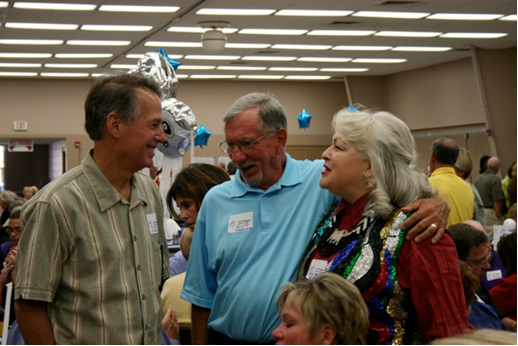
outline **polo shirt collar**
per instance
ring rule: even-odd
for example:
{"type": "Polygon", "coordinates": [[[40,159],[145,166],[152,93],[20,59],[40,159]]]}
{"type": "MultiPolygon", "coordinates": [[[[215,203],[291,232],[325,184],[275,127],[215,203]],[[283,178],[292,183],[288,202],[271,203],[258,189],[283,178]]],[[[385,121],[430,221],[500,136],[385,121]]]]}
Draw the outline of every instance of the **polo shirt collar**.
{"type": "Polygon", "coordinates": [[[283,187],[292,186],[302,183],[302,173],[301,168],[297,160],[292,159],[290,155],[286,153],[286,164],[282,175],[278,182],[269,188],[266,192],[259,188],[253,187],[243,182],[241,178],[240,174],[236,174],[235,177],[231,191],[231,198],[238,198],[243,196],[247,193],[251,192],[255,192],[266,193],[282,189],[283,187]]]}
{"type": "Polygon", "coordinates": [[[103,212],[120,202],[124,204],[130,204],[130,209],[137,205],[141,204],[148,205],[147,201],[142,197],[138,190],[136,183],[135,174],[131,179],[132,190],[131,195],[131,201],[128,203],[123,197],[110,183],[99,168],[93,159],[92,155],[93,153],[93,148],[86,156],[82,163],[82,170],[94,194],[100,209],[103,212]]]}
{"type": "Polygon", "coordinates": [[[456,175],[455,171],[453,167],[442,167],[435,169],[433,173],[432,171],[432,176],[438,175],[449,174],[454,174],[456,175]]]}

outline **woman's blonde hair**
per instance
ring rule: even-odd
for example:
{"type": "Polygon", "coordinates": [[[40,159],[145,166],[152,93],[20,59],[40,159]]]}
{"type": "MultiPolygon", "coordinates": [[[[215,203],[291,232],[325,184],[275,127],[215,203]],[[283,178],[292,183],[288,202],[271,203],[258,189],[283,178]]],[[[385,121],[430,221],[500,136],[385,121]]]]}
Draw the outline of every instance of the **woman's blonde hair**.
{"type": "Polygon", "coordinates": [[[277,308],[280,314],[284,305],[288,301],[308,320],[309,334],[314,336],[323,325],[328,324],[336,333],[334,344],[344,345],[349,344],[365,344],[369,325],[367,307],[357,287],[353,284],[336,274],[326,272],[311,280],[292,283],[287,283],[280,295],[277,302],[277,308]]]}

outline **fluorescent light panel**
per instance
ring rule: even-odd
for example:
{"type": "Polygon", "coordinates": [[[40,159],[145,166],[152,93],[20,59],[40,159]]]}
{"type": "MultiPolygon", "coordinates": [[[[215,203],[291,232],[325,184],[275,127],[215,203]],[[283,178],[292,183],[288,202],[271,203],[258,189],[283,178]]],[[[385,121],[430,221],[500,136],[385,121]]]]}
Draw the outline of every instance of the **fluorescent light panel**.
{"type": "Polygon", "coordinates": [[[109,58],[113,56],[113,54],[107,53],[58,53],[53,56],[56,58],[73,58],[71,59],[80,58],[109,58]]]}
{"type": "Polygon", "coordinates": [[[44,72],[40,73],[40,76],[47,77],[87,77],[90,75],[87,73],[57,73],[44,72]]]}
{"type": "Polygon", "coordinates": [[[238,78],[241,79],[281,79],[285,77],[281,75],[280,75],[239,75],[238,78]]]}
{"type": "Polygon", "coordinates": [[[406,31],[381,31],[376,33],[375,32],[374,36],[378,36],[397,37],[419,37],[423,38],[428,37],[436,37],[442,34],[441,32],[428,32],[406,31]]]}
{"type": "Polygon", "coordinates": [[[8,2],[6,1],[0,1],[0,8],[6,8],[8,6],[8,2]]]}
{"type": "Polygon", "coordinates": [[[253,28],[251,29],[243,29],[238,32],[240,34],[247,34],[268,35],[301,35],[305,34],[308,30],[294,29],[263,29],[253,28]]]}
{"type": "Polygon", "coordinates": [[[309,32],[308,31],[307,35],[322,36],[368,36],[373,34],[377,31],[357,30],[313,30],[309,32]]]}
{"type": "MultiPolygon", "coordinates": [[[[198,33],[201,34],[205,32],[206,30],[200,27],[173,27],[175,26],[171,27],[166,31],[171,32],[194,33],[198,33]]],[[[238,29],[236,28],[221,28],[221,31],[226,34],[232,34],[238,31],[238,29]]]]}
{"type": "Polygon", "coordinates": [[[276,44],[271,47],[274,49],[290,49],[309,50],[328,50],[333,47],[330,45],[312,45],[292,44],[276,44]]]}
{"type": "Polygon", "coordinates": [[[245,66],[219,66],[218,65],[217,70],[228,70],[233,71],[231,70],[240,71],[259,71],[268,69],[265,67],[245,66]]]}
{"type": "Polygon", "coordinates": [[[241,59],[243,60],[256,61],[293,61],[297,59],[296,57],[285,57],[287,56],[281,57],[261,56],[245,56],[241,59]]]}
{"type": "Polygon", "coordinates": [[[410,52],[414,51],[415,52],[439,52],[448,51],[452,49],[452,47],[424,47],[398,46],[400,47],[395,47],[390,50],[395,51],[406,51],[410,52]]]}
{"type": "Polygon", "coordinates": [[[517,15],[515,14],[513,15],[509,15],[499,19],[499,20],[504,21],[517,21],[517,15]]]}
{"type": "Polygon", "coordinates": [[[330,76],[313,76],[295,75],[291,75],[287,76],[283,79],[292,80],[324,80],[329,79],[332,77],[330,76]]]}
{"type": "Polygon", "coordinates": [[[268,69],[271,71],[289,71],[294,72],[292,71],[309,72],[318,70],[317,68],[309,67],[272,67],[268,69]]]}
{"type": "Polygon", "coordinates": [[[353,14],[351,16],[362,17],[387,18],[410,19],[420,19],[430,15],[430,13],[412,12],[400,12],[378,11],[360,11],[353,14]]]}
{"type": "Polygon", "coordinates": [[[229,79],[236,78],[236,75],[191,75],[190,78],[195,79],[229,79]]]}
{"type": "Polygon", "coordinates": [[[183,70],[212,70],[216,68],[216,66],[206,65],[181,65],[177,68],[183,70]]]}
{"type": "Polygon", "coordinates": [[[507,33],[463,33],[459,32],[457,33],[446,33],[440,36],[442,38],[464,38],[483,39],[494,39],[504,37],[508,35],[507,33]]]}
{"type": "Polygon", "coordinates": [[[48,40],[26,39],[0,39],[0,44],[13,45],[59,45],[63,44],[63,40],[48,40]]]}
{"type": "Polygon", "coordinates": [[[144,44],[144,46],[159,47],[177,47],[196,48],[201,48],[202,46],[201,42],[178,42],[158,41],[149,41],[144,44]]]}
{"type": "Polygon", "coordinates": [[[293,10],[285,9],[279,11],[275,13],[275,15],[282,16],[314,16],[318,17],[325,16],[333,16],[337,17],[346,16],[354,12],[352,11],[344,11],[322,10],[299,10],[291,9],[293,10]]]}
{"type": "Polygon", "coordinates": [[[61,64],[49,63],[44,65],[47,68],[95,68],[99,65],[95,64],[61,64]]]}
{"type": "Polygon", "coordinates": [[[369,70],[368,68],[322,68],[318,71],[325,72],[365,72],[369,70]]]}
{"type": "Polygon", "coordinates": [[[1,53],[0,51],[0,58],[48,58],[52,57],[52,54],[48,53],[1,53]]]}
{"type": "Polygon", "coordinates": [[[60,10],[83,11],[93,11],[98,6],[89,4],[78,4],[56,3],[49,3],[27,2],[15,2],[13,5],[14,8],[23,9],[51,10],[60,10]]]}
{"type": "Polygon", "coordinates": [[[229,43],[227,42],[225,46],[225,48],[245,49],[263,49],[267,48],[271,46],[270,44],[252,43],[229,43]]]}
{"type": "Polygon", "coordinates": [[[472,14],[450,13],[437,13],[427,17],[426,19],[447,20],[482,20],[480,21],[489,20],[494,20],[505,16],[501,14],[472,14]]]}
{"type": "Polygon", "coordinates": [[[110,68],[117,69],[130,69],[137,68],[137,65],[135,64],[112,64],[111,63],[110,68]]]}
{"type": "Polygon", "coordinates": [[[240,56],[216,55],[187,55],[186,54],[185,59],[202,60],[236,60],[240,59],[240,56]]]}
{"type": "MultiPolygon", "coordinates": [[[[127,53],[126,58],[133,59],[141,59],[145,57],[145,54],[128,54],[127,53]]],[[[168,57],[172,59],[179,59],[183,58],[183,55],[173,54],[168,54],[168,57]]]]}
{"type": "Polygon", "coordinates": [[[76,30],[79,26],[75,24],[62,24],[40,23],[24,23],[12,22],[8,22],[3,25],[7,28],[16,29],[27,29],[50,30],[76,30]]]}
{"type": "Polygon", "coordinates": [[[42,66],[42,64],[40,63],[4,63],[0,62],[0,67],[4,67],[21,68],[38,68],[42,66]]]}
{"type": "Polygon", "coordinates": [[[80,30],[91,31],[115,31],[138,32],[142,32],[149,31],[154,27],[150,26],[146,26],[126,25],[82,25],[80,30]]]}
{"type": "Polygon", "coordinates": [[[135,12],[158,13],[173,13],[179,10],[181,7],[173,6],[137,6],[115,5],[102,5],[99,9],[99,11],[116,12],[135,12]]]}
{"type": "Polygon", "coordinates": [[[386,59],[366,58],[357,58],[359,59],[355,59],[351,62],[356,63],[402,63],[408,61],[405,59],[386,59]]]}
{"type": "Polygon", "coordinates": [[[4,76],[23,77],[33,77],[39,75],[35,72],[1,72],[0,70],[0,76],[4,76]]]}
{"type": "Polygon", "coordinates": [[[110,41],[90,40],[68,40],[66,45],[72,45],[93,46],[125,46],[129,45],[132,41],[110,41]]]}
{"type": "Polygon", "coordinates": [[[384,51],[388,50],[392,48],[391,46],[360,46],[344,45],[342,46],[336,46],[331,49],[334,50],[340,50],[359,51],[384,51]]]}
{"type": "Polygon", "coordinates": [[[337,58],[319,57],[302,57],[297,59],[298,61],[313,62],[324,62],[341,63],[348,62],[352,60],[351,58],[337,58]]]}
{"type": "Polygon", "coordinates": [[[235,15],[248,16],[266,16],[271,14],[276,11],[272,9],[231,9],[223,8],[225,9],[207,8],[197,10],[196,15],[227,15],[231,16],[235,15]]]}

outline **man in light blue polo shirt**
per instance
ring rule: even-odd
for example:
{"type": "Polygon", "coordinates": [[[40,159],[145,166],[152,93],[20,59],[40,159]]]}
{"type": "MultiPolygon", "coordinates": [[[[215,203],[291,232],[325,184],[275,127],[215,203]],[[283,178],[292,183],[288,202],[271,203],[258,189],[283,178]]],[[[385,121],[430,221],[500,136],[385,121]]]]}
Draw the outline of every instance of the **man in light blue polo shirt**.
{"type": "MultiPolygon", "coordinates": [[[[181,297],[192,303],[192,327],[194,344],[244,344],[276,343],[270,334],[279,323],[275,302],[284,282],[295,280],[300,259],[315,229],[329,210],[337,201],[336,197],[318,186],[324,161],[294,161],[285,151],[287,139],[287,122],[283,107],[271,94],[253,93],[239,98],[228,110],[224,118],[225,140],[219,145],[238,167],[236,179],[212,188],[205,197],[198,215],[184,287],[181,297]]],[[[436,233],[439,239],[447,218],[448,208],[445,202],[439,198],[432,198],[410,218],[404,226],[409,227],[419,221],[418,225],[414,227],[413,234],[428,230],[420,236],[436,233]]],[[[416,209],[423,201],[419,201],[413,206],[409,206],[407,212],[416,209]]]]}

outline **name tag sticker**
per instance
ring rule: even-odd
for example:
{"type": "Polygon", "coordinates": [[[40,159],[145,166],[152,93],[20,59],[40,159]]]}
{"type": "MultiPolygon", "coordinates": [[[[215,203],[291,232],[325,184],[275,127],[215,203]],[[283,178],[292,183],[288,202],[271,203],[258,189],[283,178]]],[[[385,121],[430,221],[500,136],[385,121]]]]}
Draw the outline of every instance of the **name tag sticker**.
{"type": "Polygon", "coordinates": [[[148,226],[149,228],[150,234],[157,234],[158,232],[158,226],[157,217],[155,213],[151,213],[153,214],[146,214],[148,226]]]}
{"type": "Polygon", "coordinates": [[[487,271],[486,273],[486,277],[488,281],[490,281],[497,280],[502,278],[502,274],[501,270],[495,270],[491,271],[487,271]]]}
{"type": "Polygon", "coordinates": [[[316,277],[325,271],[325,270],[327,266],[328,262],[324,260],[314,259],[311,263],[310,267],[306,276],[306,279],[310,280],[316,277]]]}
{"type": "Polygon", "coordinates": [[[236,233],[240,232],[249,231],[253,229],[253,212],[248,212],[246,213],[231,215],[229,220],[228,231],[230,233],[236,233]]]}

